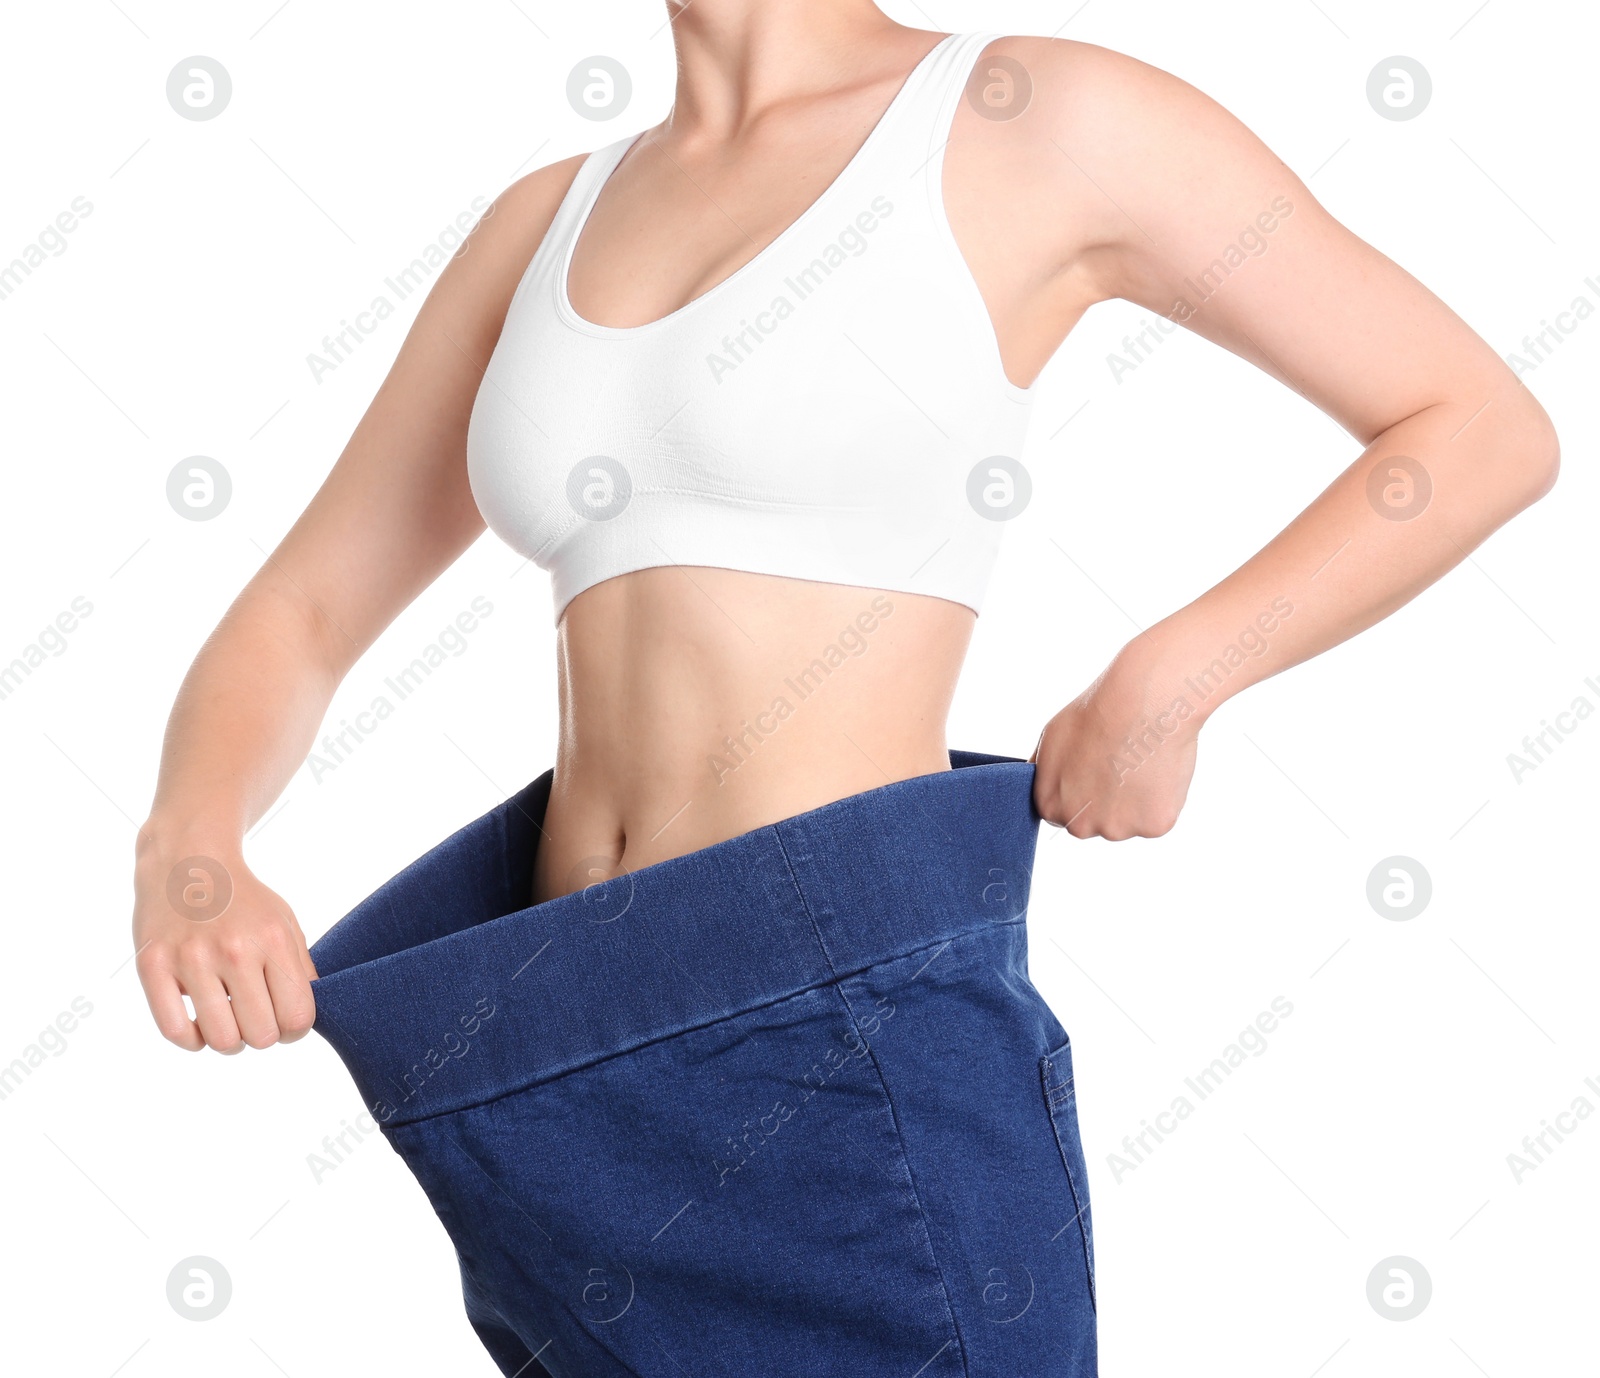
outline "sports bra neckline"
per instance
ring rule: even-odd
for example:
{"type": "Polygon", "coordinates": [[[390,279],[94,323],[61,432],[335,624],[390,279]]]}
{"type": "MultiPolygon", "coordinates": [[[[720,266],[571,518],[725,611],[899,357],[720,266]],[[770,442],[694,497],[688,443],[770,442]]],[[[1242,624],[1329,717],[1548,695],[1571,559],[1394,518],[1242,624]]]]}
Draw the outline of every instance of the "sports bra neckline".
{"type": "Polygon", "coordinates": [[[581,164],[512,298],[468,423],[467,475],[484,521],[513,549],[550,573],[555,620],[584,590],[635,571],[666,566],[715,568],[871,591],[941,598],[979,613],[1003,530],[1028,504],[1032,486],[1021,460],[1034,393],[1007,378],[992,318],[947,216],[943,196],[944,154],[954,119],[985,51],[1001,34],[946,34],[919,60],[838,175],[772,242],[714,286],[665,315],[637,326],[601,326],[565,309],[561,290],[578,229],[633,137],[599,148],[581,164]]]}
{"type": "Polygon", "coordinates": [[[579,242],[601,194],[624,157],[644,138],[645,130],[589,154],[577,175],[580,179],[590,174],[589,163],[600,158],[554,269],[554,304],[559,318],[570,328],[598,337],[625,338],[639,336],[680,321],[694,309],[750,275],[793,238],[821,212],[891,130],[896,116],[913,97],[921,77],[945,50],[965,36],[959,32],[947,33],[917,61],[849,160],[810,203],[751,258],[704,291],[660,317],[636,325],[618,326],[601,324],[579,314],[569,297],[570,268],[579,242]]]}

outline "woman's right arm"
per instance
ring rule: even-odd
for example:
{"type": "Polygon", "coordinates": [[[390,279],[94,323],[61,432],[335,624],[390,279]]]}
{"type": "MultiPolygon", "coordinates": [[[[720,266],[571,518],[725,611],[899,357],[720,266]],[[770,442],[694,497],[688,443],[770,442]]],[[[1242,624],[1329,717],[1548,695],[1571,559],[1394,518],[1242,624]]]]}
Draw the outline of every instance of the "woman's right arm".
{"type": "Polygon", "coordinates": [[[465,550],[485,528],[466,479],[466,432],[473,402],[515,289],[582,159],[573,157],[526,176],[498,197],[433,285],[388,375],[322,486],[204,643],[183,682],[168,720],[154,800],[136,840],[134,935],[140,979],[161,1034],[181,1048],[229,1052],[302,1038],[313,1021],[312,968],[305,940],[289,904],[252,875],[242,856],[243,834],[270,808],[310,749],[336,688],[360,656],[403,609],[465,550]],[[195,1006],[195,1020],[183,1008],[185,993],[195,1006]]]}

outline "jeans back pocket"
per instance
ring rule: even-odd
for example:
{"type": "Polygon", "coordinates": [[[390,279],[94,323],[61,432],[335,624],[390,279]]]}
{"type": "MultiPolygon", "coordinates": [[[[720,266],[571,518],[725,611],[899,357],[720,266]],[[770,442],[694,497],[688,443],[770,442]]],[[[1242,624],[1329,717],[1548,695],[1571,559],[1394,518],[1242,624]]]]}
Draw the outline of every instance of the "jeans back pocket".
{"type": "Polygon", "coordinates": [[[1093,1235],[1086,1161],[1078,1128],[1070,1041],[1064,1039],[1059,1046],[1046,1053],[1040,1060],[1041,1083],[1046,1107],[1068,1181],[1075,1215],[1059,1233],[1073,1231],[1081,1243],[1092,1306],[1095,1302],[1093,1235]]]}

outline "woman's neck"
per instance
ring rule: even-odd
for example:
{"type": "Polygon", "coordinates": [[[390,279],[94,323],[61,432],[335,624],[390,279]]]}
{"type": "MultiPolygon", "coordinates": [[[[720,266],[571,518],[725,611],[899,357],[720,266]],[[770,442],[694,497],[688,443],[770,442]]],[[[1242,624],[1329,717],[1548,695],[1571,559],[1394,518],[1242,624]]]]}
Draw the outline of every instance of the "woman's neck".
{"type": "Polygon", "coordinates": [[[900,61],[899,48],[916,49],[920,31],[896,23],[868,0],[668,0],[678,71],[674,104],[665,126],[680,138],[728,139],[779,105],[866,79],[886,60],[900,61]]]}

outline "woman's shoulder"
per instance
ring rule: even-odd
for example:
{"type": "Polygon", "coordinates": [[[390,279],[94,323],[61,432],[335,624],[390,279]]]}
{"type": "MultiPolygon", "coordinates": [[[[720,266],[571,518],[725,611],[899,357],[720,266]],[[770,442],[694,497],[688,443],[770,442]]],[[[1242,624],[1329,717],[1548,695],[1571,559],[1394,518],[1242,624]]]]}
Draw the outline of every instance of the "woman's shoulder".
{"type": "Polygon", "coordinates": [[[990,40],[977,60],[965,94],[970,110],[958,112],[952,134],[953,160],[978,196],[1004,195],[1012,233],[1025,239],[1030,226],[1044,239],[1039,252],[1056,261],[1129,240],[1147,244],[1174,215],[1204,220],[1208,195],[1221,200],[1220,213],[1231,214],[1266,186],[1279,190],[1290,175],[1275,154],[1222,104],[1181,77],[1122,52],[1077,40],[1010,34],[990,40]]]}
{"type": "Polygon", "coordinates": [[[540,166],[519,177],[500,191],[484,214],[483,222],[487,224],[499,218],[503,235],[520,239],[532,235],[536,243],[545,233],[583,165],[592,154],[586,150],[540,166]]]}
{"type": "Polygon", "coordinates": [[[987,80],[996,98],[1011,96],[1018,102],[1014,108],[989,111],[992,123],[1011,127],[1017,137],[1047,143],[1058,133],[1169,126],[1212,112],[1226,113],[1209,96],[1175,74],[1123,52],[1084,41],[1032,35],[1004,35],[993,38],[979,55],[968,101],[981,102],[987,80]]]}

